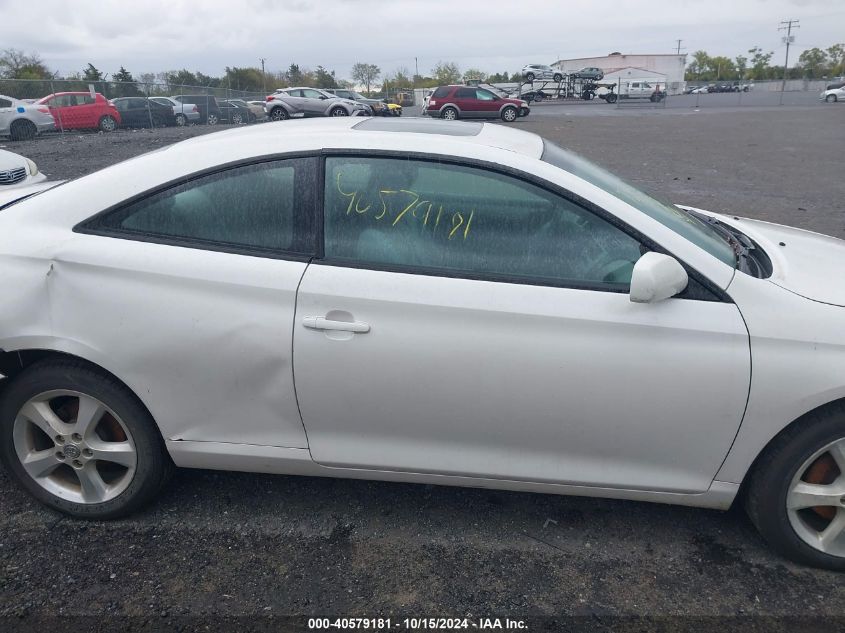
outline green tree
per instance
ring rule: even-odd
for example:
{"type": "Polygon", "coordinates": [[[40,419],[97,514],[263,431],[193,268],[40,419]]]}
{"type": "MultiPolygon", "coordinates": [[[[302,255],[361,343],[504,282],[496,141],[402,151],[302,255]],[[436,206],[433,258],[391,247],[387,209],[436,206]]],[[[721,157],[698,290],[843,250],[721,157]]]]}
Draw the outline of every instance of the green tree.
{"type": "Polygon", "coordinates": [[[303,74],[298,64],[291,63],[286,73],[286,78],[288,83],[292,86],[301,85],[303,82],[303,74]]]}
{"type": "Polygon", "coordinates": [[[182,86],[197,86],[199,83],[195,74],[185,69],[177,71],[169,71],[166,76],[167,83],[182,86]]]}
{"type": "Polygon", "coordinates": [[[692,60],[689,64],[687,72],[688,79],[696,79],[694,80],[709,79],[704,75],[710,70],[710,56],[703,50],[699,50],[692,54],[692,60]]]}
{"type": "Polygon", "coordinates": [[[11,79],[49,79],[53,77],[53,73],[49,70],[39,56],[35,53],[28,55],[22,51],[15,49],[5,49],[0,54],[0,77],[11,79]]]}
{"type": "Polygon", "coordinates": [[[733,61],[727,57],[723,56],[716,56],[708,59],[709,74],[713,80],[718,81],[728,79],[733,79],[736,75],[733,61]]]}
{"type": "Polygon", "coordinates": [[[105,75],[91,63],[88,63],[88,65],[83,71],[83,80],[90,82],[96,82],[105,80],[105,75]]]}
{"type": "Polygon", "coordinates": [[[225,69],[224,83],[225,87],[241,91],[257,92],[263,90],[263,79],[260,68],[249,68],[227,67],[225,69]]]}
{"type": "Polygon", "coordinates": [[[738,55],[735,59],[735,64],[738,75],[740,80],[745,79],[748,66],[748,58],[742,55],[738,55]]]}
{"type": "Polygon", "coordinates": [[[114,95],[123,97],[130,96],[137,96],[144,93],[139,90],[135,80],[131,73],[121,66],[119,71],[112,76],[112,81],[115,82],[112,92],[114,95]]]}
{"type": "Polygon", "coordinates": [[[335,72],[327,70],[319,64],[314,72],[314,80],[318,87],[323,88],[337,88],[338,84],[335,76],[335,72]]]}
{"type": "Polygon", "coordinates": [[[817,78],[826,74],[829,60],[827,54],[824,50],[815,47],[804,51],[799,56],[798,63],[802,68],[806,76],[810,78],[817,78]]]}
{"type": "Polygon", "coordinates": [[[832,75],[841,75],[845,70],[845,44],[841,43],[830,46],[826,51],[830,61],[830,71],[832,75]]]}
{"type": "Polygon", "coordinates": [[[471,68],[466,70],[463,74],[463,78],[464,82],[472,80],[484,81],[488,79],[488,75],[479,69],[471,68]]]}
{"type": "Polygon", "coordinates": [[[381,70],[377,65],[358,62],[352,67],[351,76],[356,83],[356,84],[366,86],[366,91],[369,95],[371,85],[378,81],[381,74],[381,70]]]}
{"type": "Polygon", "coordinates": [[[759,80],[768,78],[772,74],[769,65],[774,52],[763,53],[763,51],[758,45],[748,51],[750,58],[751,67],[750,78],[759,80]]]}
{"type": "Polygon", "coordinates": [[[457,64],[453,62],[445,62],[441,60],[435,66],[432,70],[433,77],[439,85],[444,85],[457,83],[461,78],[461,73],[457,64]]]}

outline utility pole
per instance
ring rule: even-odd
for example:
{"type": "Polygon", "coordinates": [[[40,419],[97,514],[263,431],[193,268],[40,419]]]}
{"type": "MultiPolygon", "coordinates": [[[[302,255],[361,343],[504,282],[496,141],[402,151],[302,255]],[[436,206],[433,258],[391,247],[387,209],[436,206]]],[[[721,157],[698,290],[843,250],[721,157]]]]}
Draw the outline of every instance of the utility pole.
{"type": "Polygon", "coordinates": [[[417,79],[419,76],[418,58],[416,56],[415,59],[415,69],[414,84],[415,89],[416,87],[417,79]]]}
{"type": "Polygon", "coordinates": [[[781,103],[782,105],[783,94],[786,85],[787,77],[789,53],[789,48],[794,38],[791,34],[792,28],[800,28],[799,24],[799,20],[793,19],[788,19],[790,20],[780,22],[779,31],[786,30],[787,34],[783,39],[786,44],[786,53],[782,86],[781,97],[781,103]]]}
{"type": "Polygon", "coordinates": [[[266,84],[265,63],[266,59],[262,57],[260,59],[262,71],[262,84],[263,92],[266,93],[266,84]]]}
{"type": "Polygon", "coordinates": [[[681,44],[683,40],[682,39],[678,39],[677,41],[676,39],[677,45],[677,54],[679,55],[681,51],[681,44]]]}

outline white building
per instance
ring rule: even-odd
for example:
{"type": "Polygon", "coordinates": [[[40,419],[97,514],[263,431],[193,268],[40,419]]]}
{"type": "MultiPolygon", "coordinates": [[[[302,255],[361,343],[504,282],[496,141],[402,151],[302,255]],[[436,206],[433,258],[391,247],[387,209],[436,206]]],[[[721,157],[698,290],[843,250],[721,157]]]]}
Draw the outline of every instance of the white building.
{"type": "Polygon", "coordinates": [[[682,91],[685,85],[684,78],[687,54],[654,54],[642,55],[614,53],[607,56],[570,59],[557,61],[552,65],[565,73],[571,73],[589,67],[601,68],[605,75],[604,81],[617,81],[618,79],[659,83],[670,93],[674,93],[682,91]]]}

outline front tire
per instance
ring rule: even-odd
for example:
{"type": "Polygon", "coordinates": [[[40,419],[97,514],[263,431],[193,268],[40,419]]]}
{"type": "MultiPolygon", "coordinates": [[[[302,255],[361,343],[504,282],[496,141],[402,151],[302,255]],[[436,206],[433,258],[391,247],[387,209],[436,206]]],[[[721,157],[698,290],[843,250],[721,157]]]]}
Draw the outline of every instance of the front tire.
{"type": "Polygon", "coordinates": [[[172,471],[172,464],[151,415],[134,395],[114,378],[81,361],[61,360],[36,363],[24,371],[7,387],[0,402],[0,456],[7,469],[30,494],[46,505],[75,518],[90,519],[109,519],[130,514],[154,498],[167,481],[172,471]]]}
{"type": "Polygon", "coordinates": [[[176,115],[176,125],[179,127],[183,127],[187,125],[187,120],[185,116],[185,115],[180,113],[176,115]]]}
{"type": "Polygon", "coordinates": [[[832,94],[831,95],[827,95],[825,100],[829,103],[832,103],[837,101],[837,96],[832,94]]]}
{"type": "Polygon", "coordinates": [[[239,113],[233,113],[231,119],[232,123],[238,125],[242,124],[243,122],[243,118],[241,114],[239,113]]]}
{"type": "Polygon", "coordinates": [[[758,460],[750,477],[745,502],[750,518],[769,545],[783,556],[800,563],[845,572],[845,405],[836,403],[812,412],[777,437],[758,460]]]}
{"type": "Polygon", "coordinates": [[[330,114],[331,117],[340,117],[349,115],[345,108],[341,107],[336,107],[331,109],[330,114]]]}
{"type": "Polygon", "coordinates": [[[500,116],[503,121],[510,123],[514,122],[518,118],[519,114],[517,109],[512,106],[506,106],[502,111],[500,116]]]}
{"type": "Polygon", "coordinates": [[[217,125],[219,121],[219,118],[217,114],[213,113],[209,113],[206,120],[206,124],[212,126],[217,125]]]}
{"type": "Polygon", "coordinates": [[[533,82],[535,78],[535,75],[532,73],[528,73],[525,77],[528,82],[533,82]]]}
{"type": "Polygon", "coordinates": [[[117,123],[115,119],[108,115],[106,115],[100,118],[98,126],[101,131],[106,132],[110,132],[114,131],[117,127],[117,123]]]}
{"type": "Polygon", "coordinates": [[[553,76],[553,81],[559,83],[562,81],[562,75],[558,73],[553,76]]]}
{"type": "Polygon", "coordinates": [[[13,122],[10,128],[10,139],[13,141],[24,141],[33,139],[37,133],[37,128],[31,121],[25,120],[18,120],[13,122]]]}

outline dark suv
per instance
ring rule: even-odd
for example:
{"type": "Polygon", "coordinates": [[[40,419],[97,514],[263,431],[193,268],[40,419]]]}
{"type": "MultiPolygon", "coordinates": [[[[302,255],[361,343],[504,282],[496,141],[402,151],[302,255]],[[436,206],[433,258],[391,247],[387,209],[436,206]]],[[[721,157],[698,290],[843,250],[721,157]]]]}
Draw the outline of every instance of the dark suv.
{"type": "Polygon", "coordinates": [[[500,118],[506,122],[512,122],[521,116],[527,116],[530,110],[525,100],[501,97],[484,88],[459,85],[438,87],[430,97],[424,110],[424,114],[449,120],[453,120],[461,118],[500,118]]]}
{"type": "Polygon", "coordinates": [[[216,125],[223,117],[222,112],[214,96],[206,95],[173,95],[172,98],[184,104],[193,104],[197,106],[200,114],[200,122],[210,125],[216,125]]]}

